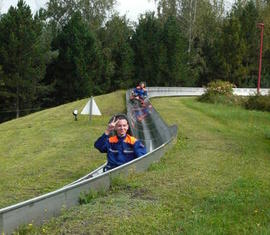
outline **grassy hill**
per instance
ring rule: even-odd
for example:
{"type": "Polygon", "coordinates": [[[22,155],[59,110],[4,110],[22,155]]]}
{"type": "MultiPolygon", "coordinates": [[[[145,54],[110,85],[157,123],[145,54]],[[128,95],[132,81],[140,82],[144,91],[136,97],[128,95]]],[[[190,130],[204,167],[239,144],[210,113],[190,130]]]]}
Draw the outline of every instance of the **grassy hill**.
{"type": "MultiPolygon", "coordinates": [[[[175,144],[159,163],[153,164],[147,172],[140,174],[133,174],[126,178],[115,179],[110,191],[105,194],[93,196],[92,200],[87,204],[79,206],[63,212],[61,216],[53,219],[38,229],[30,225],[20,229],[20,233],[29,234],[270,234],[270,114],[265,112],[249,111],[236,107],[199,103],[193,98],[159,98],[151,101],[168,124],[177,124],[179,128],[179,133],[175,144]]],[[[114,103],[111,97],[117,95],[113,93],[106,96],[97,97],[96,101],[102,110],[107,110],[107,116],[94,118],[94,125],[89,125],[87,118],[74,122],[70,116],[71,110],[80,104],[84,104],[86,100],[64,106],[58,108],[62,114],[58,118],[66,115],[66,121],[59,122],[52,127],[43,128],[44,138],[52,141],[51,146],[46,148],[47,154],[39,155],[46,167],[42,168],[39,164],[27,165],[27,154],[32,144],[25,148],[21,148],[20,153],[25,159],[18,162],[23,165],[21,176],[30,180],[31,176],[24,173],[30,171],[34,176],[37,166],[46,172],[43,180],[51,181],[43,184],[40,189],[46,185],[48,191],[52,189],[48,185],[52,184],[57,187],[74,179],[102,163],[106,157],[92,149],[93,141],[104,130],[104,126],[111,114],[109,106],[114,103]],[[58,135],[58,147],[54,147],[53,136],[58,135]],[[48,164],[51,168],[47,174],[48,164]],[[69,136],[75,133],[75,137],[69,136]]],[[[1,158],[0,168],[3,163],[10,167],[16,162],[15,155],[10,155],[14,161],[1,158]]],[[[32,150],[32,157],[28,164],[35,160],[38,150],[32,150]]],[[[31,138],[29,132],[29,141],[39,138],[37,127],[33,133],[36,138],[31,138]]],[[[34,181],[28,188],[35,191],[37,186],[34,181]]],[[[31,125],[30,118],[28,122],[20,125],[31,125]]],[[[5,170],[7,179],[11,176],[5,170]]],[[[4,143],[0,148],[4,148],[4,143]]]]}
{"type": "Polygon", "coordinates": [[[75,122],[72,113],[74,109],[82,110],[89,99],[86,99],[63,105],[27,116],[22,118],[4,123],[0,125],[0,132],[1,136],[0,147],[0,208],[46,193],[59,188],[75,180],[101,165],[106,161],[106,157],[93,148],[93,144],[96,138],[105,130],[105,126],[111,116],[116,113],[125,111],[125,106],[124,91],[121,91],[94,98],[103,115],[94,117],[90,124],[88,116],[79,116],[79,121],[75,122]]]}

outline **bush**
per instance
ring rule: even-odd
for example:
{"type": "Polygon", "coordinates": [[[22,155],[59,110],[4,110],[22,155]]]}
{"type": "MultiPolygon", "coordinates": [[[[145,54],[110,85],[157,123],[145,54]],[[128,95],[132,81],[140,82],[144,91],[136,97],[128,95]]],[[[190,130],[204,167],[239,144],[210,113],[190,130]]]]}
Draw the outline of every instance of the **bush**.
{"type": "Polygon", "coordinates": [[[233,104],[238,103],[238,99],[233,95],[233,89],[235,86],[235,85],[229,82],[220,80],[216,80],[207,84],[206,91],[200,98],[199,96],[199,101],[213,103],[218,103],[233,104]]]}
{"type": "Polygon", "coordinates": [[[233,95],[233,88],[236,87],[235,85],[229,82],[220,80],[216,80],[209,83],[208,84],[206,89],[206,93],[214,95],[224,95],[228,96],[233,95]]]}
{"type": "Polygon", "coordinates": [[[258,94],[254,96],[250,96],[245,104],[245,107],[248,109],[252,109],[264,111],[270,111],[270,94],[263,96],[259,94],[258,94]]]}

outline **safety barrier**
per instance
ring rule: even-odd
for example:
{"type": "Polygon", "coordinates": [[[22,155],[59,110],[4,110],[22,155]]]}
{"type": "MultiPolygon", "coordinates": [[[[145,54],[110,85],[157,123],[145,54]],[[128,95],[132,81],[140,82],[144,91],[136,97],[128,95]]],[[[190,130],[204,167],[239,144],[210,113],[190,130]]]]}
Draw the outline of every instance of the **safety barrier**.
{"type": "MultiPolygon", "coordinates": [[[[153,97],[157,97],[176,96],[199,96],[205,93],[205,88],[197,87],[148,87],[148,90],[150,98],[153,97]]],[[[245,96],[249,96],[254,95],[258,92],[256,88],[233,88],[233,93],[234,95],[245,96]]],[[[260,95],[265,95],[270,94],[270,89],[266,88],[264,88],[260,89],[260,95]]]]}

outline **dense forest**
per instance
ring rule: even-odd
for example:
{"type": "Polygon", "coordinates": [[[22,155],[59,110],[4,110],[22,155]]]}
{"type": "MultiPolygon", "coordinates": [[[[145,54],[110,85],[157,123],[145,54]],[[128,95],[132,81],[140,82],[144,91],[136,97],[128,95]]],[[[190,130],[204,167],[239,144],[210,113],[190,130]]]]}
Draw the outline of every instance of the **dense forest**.
{"type": "Polygon", "coordinates": [[[214,80],[224,80],[233,83],[238,87],[256,87],[258,74],[258,63],[261,27],[257,23],[264,23],[264,37],[262,74],[261,87],[270,87],[270,0],[239,0],[235,2],[231,9],[225,9],[225,0],[155,0],[158,7],[156,13],[150,12],[140,15],[138,22],[131,22],[124,16],[120,16],[115,9],[117,0],[49,0],[45,9],[41,9],[34,14],[29,7],[23,0],[19,0],[16,7],[10,7],[7,13],[0,15],[0,122],[25,115],[32,112],[94,95],[98,95],[119,89],[126,89],[134,86],[140,81],[145,81],[148,86],[202,86],[214,80]]]}

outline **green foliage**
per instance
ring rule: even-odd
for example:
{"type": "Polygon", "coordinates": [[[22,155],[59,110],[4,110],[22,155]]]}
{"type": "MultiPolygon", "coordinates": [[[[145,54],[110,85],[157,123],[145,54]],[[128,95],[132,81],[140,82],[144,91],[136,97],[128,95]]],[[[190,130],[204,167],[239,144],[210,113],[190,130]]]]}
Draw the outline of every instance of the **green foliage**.
{"type": "Polygon", "coordinates": [[[217,48],[218,57],[217,59],[218,63],[215,69],[220,75],[221,78],[235,84],[239,87],[248,86],[254,87],[254,80],[256,79],[257,73],[258,44],[259,36],[256,25],[259,20],[258,11],[255,6],[254,1],[248,1],[245,3],[238,1],[234,5],[231,11],[225,19],[221,28],[221,34],[217,41],[217,48]]]}
{"type": "MultiPolygon", "coordinates": [[[[206,28],[200,27],[201,31],[203,28],[206,33],[206,36],[197,37],[194,46],[197,52],[193,60],[195,64],[192,71],[199,69],[199,85],[204,85],[218,77],[223,80],[229,81],[239,87],[254,87],[256,84],[258,64],[258,55],[259,31],[256,24],[261,21],[259,15],[259,8],[255,6],[254,1],[236,1],[231,10],[226,17],[221,18],[216,15],[217,11],[215,10],[214,6],[210,6],[210,10],[206,16],[201,19],[207,19],[206,28]]],[[[268,75],[268,68],[263,71],[263,76],[268,75]]],[[[268,66],[266,62],[264,69],[268,66]]],[[[267,81],[263,83],[267,86],[267,81]]],[[[266,53],[263,57],[267,58],[266,53]]]]}
{"type": "Polygon", "coordinates": [[[267,128],[265,131],[265,138],[269,140],[270,140],[270,128],[267,128]]]}
{"type": "Polygon", "coordinates": [[[29,6],[27,6],[23,0],[18,1],[17,7],[11,7],[6,14],[2,15],[0,19],[0,64],[2,68],[2,72],[0,90],[0,110],[7,111],[7,116],[14,116],[14,112],[18,118],[22,114],[27,114],[32,109],[36,109],[40,107],[41,103],[40,101],[46,91],[46,87],[42,83],[46,69],[46,65],[51,59],[49,46],[50,42],[50,38],[46,38],[46,34],[43,30],[44,24],[43,18],[38,15],[33,17],[29,6]]]}
{"type": "Polygon", "coordinates": [[[156,18],[153,13],[148,13],[141,16],[133,36],[132,37],[132,45],[135,56],[135,76],[137,82],[143,80],[149,85],[158,86],[171,86],[190,85],[191,83],[187,77],[187,68],[186,63],[187,57],[185,52],[187,43],[178,21],[174,15],[167,16],[165,20],[162,18],[156,18]]]}
{"type": "Polygon", "coordinates": [[[80,194],[79,200],[79,204],[87,204],[91,202],[95,199],[99,197],[103,197],[107,195],[107,193],[103,190],[104,191],[100,190],[102,191],[97,191],[89,190],[91,191],[87,193],[85,192],[80,194]]]}
{"type": "Polygon", "coordinates": [[[247,70],[243,63],[243,59],[247,50],[245,41],[241,36],[240,28],[241,30],[241,24],[238,18],[233,16],[227,20],[224,25],[223,29],[223,33],[219,50],[221,62],[221,68],[224,78],[227,78],[231,82],[235,83],[239,86],[241,84],[238,79],[244,78],[247,74],[247,70]]]}
{"type": "MultiPolygon", "coordinates": [[[[189,65],[190,69],[189,72],[190,80],[193,80],[193,86],[202,86],[213,80],[218,76],[220,76],[218,69],[219,65],[219,52],[218,45],[217,41],[221,38],[221,29],[222,23],[224,19],[224,10],[223,5],[221,1],[193,1],[183,0],[184,6],[183,13],[184,19],[189,19],[188,22],[182,20],[182,26],[183,30],[189,39],[190,48],[189,57],[189,65]],[[192,22],[191,19],[191,15],[192,17],[192,22]]],[[[180,15],[180,20],[182,17],[180,15]]]]}
{"type": "Polygon", "coordinates": [[[220,103],[235,104],[237,100],[237,98],[233,96],[233,88],[236,86],[229,82],[220,80],[216,80],[211,82],[207,85],[205,93],[197,99],[200,101],[212,103],[220,103]]]}
{"type": "Polygon", "coordinates": [[[29,225],[22,225],[11,234],[16,235],[29,235],[29,234],[33,235],[46,234],[45,232],[46,232],[44,228],[42,231],[39,231],[38,227],[36,227],[36,226],[32,224],[27,224],[29,225]]]}
{"type": "Polygon", "coordinates": [[[212,94],[215,95],[224,95],[228,96],[233,95],[233,89],[235,86],[235,85],[230,83],[230,82],[220,80],[216,80],[209,83],[206,88],[206,93],[212,94]]]}
{"type": "Polygon", "coordinates": [[[91,28],[96,30],[100,28],[107,18],[108,12],[112,10],[115,4],[115,0],[72,0],[68,1],[64,0],[50,0],[48,3],[48,7],[46,11],[47,17],[50,21],[50,24],[55,28],[53,29],[57,31],[62,29],[72,17],[75,12],[81,12],[82,18],[91,28]]]}
{"type": "MultiPolygon", "coordinates": [[[[264,1],[236,1],[232,8],[225,14],[224,1],[156,0],[158,8],[156,16],[153,11],[140,15],[137,23],[132,24],[126,17],[121,17],[114,11],[116,0],[50,0],[46,9],[42,9],[33,17],[30,8],[21,0],[19,0],[17,8],[11,7],[7,14],[2,14],[0,20],[0,67],[2,68],[0,86],[0,121],[4,121],[17,116],[27,114],[41,108],[53,106],[92,95],[102,94],[116,90],[133,87],[140,81],[145,81],[150,86],[203,86],[217,78],[235,84],[239,87],[255,87],[258,73],[258,49],[260,31],[257,26],[257,22],[265,22],[264,41],[270,41],[270,23],[269,4],[264,1]]],[[[264,42],[263,53],[263,62],[261,87],[269,87],[270,81],[270,46],[264,42]]],[[[223,99],[220,95],[218,99],[228,100],[227,96],[223,99]]]]}
{"type": "Polygon", "coordinates": [[[259,95],[261,94],[257,94],[253,96],[251,96],[249,97],[245,104],[245,107],[248,109],[253,109],[257,110],[266,111],[270,112],[270,94],[269,94],[265,96],[259,95]]]}
{"type": "Polygon", "coordinates": [[[48,69],[47,77],[51,82],[55,84],[54,101],[57,104],[65,103],[71,101],[81,98],[89,97],[94,92],[94,81],[97,74],[98,61],[95,38],[92,33],[82,19],[80,13],[74,13],[71,19],[54,41],[53,44],[55,50],[59,50],[59,57],[52,63],[48,69]]]}
{"type": "Polygon", "coordinates": [[[270,114],[266,112],[251,111],[238,107],[200,103],[193,98],[173,98],[154,99],[152,103],[167,123],[178,125],[179,135],[177,142],[162,158],[162,162],[152,166],[151,170],[139,174],[131,180],[140,186],[127,190],[131,182],[128,178],[118,183],[119,189],[110,192],[104,197],[98,197],[88,204],[73,208],[64,212],[62,216],[51,220],[40,228],[40,234],[44,228],[48,234],[88,234],[90,230],[92,234],[268,234],[270,230],[269,222],[270,216],[270,184],[269,139],[265,139],[265,130],[270,124],[270,114]]]}
{"type": "Polygon", "coordinates": [[[135,62],[134,60],[135,68],[135,72],[136,84],[140,81],[145,81],[149,85],[158,85],[162,83],[162,77],[159,76],[159,68],[160,62],[159,60],[161,51],[163,53],[160,42],[161,29],[161,23],[154,15],[154,13],[148,13],[141,16],[139,20],[139,24],[138,24],[132,37],[132,45],[135,55],[135,62]]]}
{"type": "Polygon", "coordinates": [[[0,208],[14,204],[50,192],[70,183],[95,169],[106,162],[106,155],[98,152],[94,147],[94,142],[104,131],[109,119],[116,113],[123,113],[125,110],[124,90],[96,97],[94,98],[103,116],[93,117],[90,124],[88,115],[78,115],[78,121],[75,122],[72,113],[74,109],[81,111],[89,99],[85,99],[39,112],[14,120],[0,124],[1,141],[0,142],[0,208]]]}
{"type": "Polygon", "coordinates": [[[138,188],[139,186],[138,182],[134,181],[134,177],[136,177],[134,173],[132,172],[130,172],[128,176],[120,175],[113,177],[111,180],[110,190],[113,192],[116,192],[122,190],[134,190],[138,188]]]}
{"type": "Polygon", "coordinates": [[[99,32],[100,36],[98,37],[102,38],[102,42],[101,46],[103,67],[101,72],[102,72],[100,79],[96,84],[102,92],[107,91],[111,91],[122,88],[128,88],[134,86],[133,82],[134,74],[134,54],[130,44],[130,38],[133,32],[127,21],[125,17],[120,17],[117,15],[113,15],[111,19],[106,24],[99,32]]]}
{"type": "Polygon", "coordinates": [[[162,82],[160,82],[160,85],[167,86],[189,86],[193,85],[188,78],[187,72],[187,68],[186,64],[187,58],[185,51],[187,44],[176,17],[171,15],[170,15],[165,22],[161,34],[161,47],[159,72],[162,82]]]}

